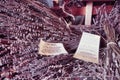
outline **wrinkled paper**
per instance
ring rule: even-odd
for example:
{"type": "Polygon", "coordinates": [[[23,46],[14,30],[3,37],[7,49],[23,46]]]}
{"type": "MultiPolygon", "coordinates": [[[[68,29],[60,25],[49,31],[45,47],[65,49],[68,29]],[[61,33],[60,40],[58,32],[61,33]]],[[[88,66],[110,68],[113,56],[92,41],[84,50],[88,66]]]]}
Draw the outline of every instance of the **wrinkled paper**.
{"type": "Polygon", "coordinates": [[[52,43],[46,42],[41,39],[39,46],[39,54],[46,55],[53,55],[66,54],[68,53],[65,49],[62,43],[52,43]]]}
{"type": "Polygon", "coordinates": [[[74,57],[82,60],[95,63],[99,63],[99,50],[100,40],[100,36],[92,34],[89,33],[83,32],[79,45],[75,54],[74,57]]]}

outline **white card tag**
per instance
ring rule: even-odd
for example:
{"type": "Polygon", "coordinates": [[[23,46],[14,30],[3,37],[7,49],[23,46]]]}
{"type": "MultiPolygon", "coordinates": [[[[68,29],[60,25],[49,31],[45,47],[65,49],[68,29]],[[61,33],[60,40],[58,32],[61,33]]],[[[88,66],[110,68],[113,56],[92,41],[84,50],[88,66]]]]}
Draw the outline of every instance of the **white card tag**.
{"type": "Polygon", "coordinates": [[[62,43],[52,43],[46,42],[41,39],[39,46],[39,54],[46,55],[53,55],[66,54],[68,53],[65,49],[62,43]]]}
{"type": "Polygon", "coordinates": [[[100,40],[100,36],[88,33],[84,32],[83,32],[79,45],[77,50],[74,56],[76,58],[81,59],[85,61],[96,63],[99,63],[99,50],[100,40]]]}

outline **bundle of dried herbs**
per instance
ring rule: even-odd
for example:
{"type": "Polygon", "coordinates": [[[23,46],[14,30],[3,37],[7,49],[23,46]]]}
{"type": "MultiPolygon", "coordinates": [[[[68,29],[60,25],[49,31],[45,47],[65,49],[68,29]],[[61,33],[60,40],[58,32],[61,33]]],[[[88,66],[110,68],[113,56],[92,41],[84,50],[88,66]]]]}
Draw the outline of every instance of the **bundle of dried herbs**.
{"type": "Polygon", "coordinates": [[[71,32],[66,28],[66,24],[56,16],[53,12],[43,5],[35,0],[0,0],[0,80],[6,80],[4,79],[13,80],[37,80],[62,79],[60,80],[69,79],[78,79],[85,80],[83,79],[94,80],[119,80],[120,76],[120,68],[119,55],[119,51],[118,42],[120,39],[119,26],[120,28],[120,9],[119,5],[116,5],[113,9],[110,14],[106,14],[105,12],[101,13],[102,9],[99,9],[97,17],[95,20],[95,24],[88,28],[88,27],[82,25],[74,26],[71,25],[70,30],[71,28],[71,32]],[[42,38],[50,42],[60,42],[64,43],[65,47],[68,51],[70,53],[74,53],[78,46],[81,34],[84,31],[100,35],[107,46],[108,43],[108,46],[100,48],[100,55],[99,53],[100,64],[96,64],[79,60],[72,58],[73,54],[64,55],[52,56],[43,56],[38,54],[38,45],[40,41],[41,37],[42,38]],[[109,24],[105,24],[106,18],[108,22],[109,20],[109,24]],[[115,28],[115,33],[114,31],[115,28]]]}

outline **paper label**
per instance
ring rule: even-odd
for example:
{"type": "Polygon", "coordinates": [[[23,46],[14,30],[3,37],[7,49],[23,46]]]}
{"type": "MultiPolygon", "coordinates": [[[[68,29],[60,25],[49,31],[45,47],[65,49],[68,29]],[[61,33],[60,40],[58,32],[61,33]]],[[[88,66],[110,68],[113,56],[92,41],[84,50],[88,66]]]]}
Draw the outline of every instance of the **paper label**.
{"type": "Polygon", "coordinates": [[[81,59],[85,61],[97,63],[99,62],[99,50],[100,40],[100,36],[88,33],[84,32],[83,32],[79,45],[77,50],[74,56],[76,58],[81,59]]]}
{"type": "Polygon", "coordinates": [[[39,46],[39,54],[46,55],[56,55],[63,54],[67,54],[67,52],[64,47],[62,43],[52,43],[46,42],[41,39],[39,46]]]}

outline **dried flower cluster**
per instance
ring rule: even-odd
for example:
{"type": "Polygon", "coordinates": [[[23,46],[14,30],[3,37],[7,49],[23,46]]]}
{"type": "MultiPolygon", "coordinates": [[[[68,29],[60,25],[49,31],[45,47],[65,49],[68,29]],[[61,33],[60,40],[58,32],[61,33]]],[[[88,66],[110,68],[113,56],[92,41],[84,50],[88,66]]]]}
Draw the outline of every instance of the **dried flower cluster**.
{"type": "Polygon", "coordinates": [[[94,25],[91,26],[93,27],[80,26],[82,25],[74,26],[70,25],[72,26],[70,28],[72,32],[69,32],[69,31],[66,27],[65,23],[61,20],[51,11],[46,7],[40,3],[35,0],[0,0],[0,80],[45,80],[54,79],[58,80],[71,79],[78,79],[85,80],[83,79],[94,80],[119,80],[120,78],[120,55],[118,42],[120,41],[120,9],[119,5],[116,4],[110,14],[107,14],[104,9],[104,11],[100,10],[105,8],[104,4],[98,11],[98,14],[96,19],[94,21],[94,25]],[[52,56],[43,56],[38,54],[38,45],[41,38],[42,38],[50,42],[63,42],[65,46],[69,53],[74,53],[78,45],[80,39],[81,33],[84,31],[100,35],[105,42],[107,46],[103,48],[100,49],[100,54],[99,56],[100,60],[100,64],[96,64],[87,62],[80,60],[79,60],[72,58],[73,54],[64,55],[52,56]]]}

